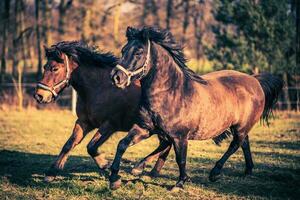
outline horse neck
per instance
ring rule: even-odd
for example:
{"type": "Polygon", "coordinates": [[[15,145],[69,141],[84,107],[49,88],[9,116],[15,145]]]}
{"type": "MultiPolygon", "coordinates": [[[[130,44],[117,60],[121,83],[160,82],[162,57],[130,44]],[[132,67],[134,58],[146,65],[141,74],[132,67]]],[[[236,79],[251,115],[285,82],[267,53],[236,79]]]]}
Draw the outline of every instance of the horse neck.
{"type": "Polygon", "coordinates": [[[83,93],[87,94],[85,93],[92,91],[96,91],[104,87],[104,85],[108,85],[110,81],[105,81],[108,79],[107,76],[109,77],[109,74],[111,69],[108,67],[92,66],[88,66],[80,65],[72,72],[71,76],[71,80],[70,83],[75,90],[77,91],[79,95],[83,93]]]}
{"type": "Polygon", "coordinates": [[[152,52],[151,68],[148,75],[142,80],[142,90],[149,94],[156,94],[163,91],[163,92],[168,91],[168,92],[181,91],[184,89],[184,85],[188,80],[186,79],[184,74],[180,67],[178,66],[170,54],[164,48],[159,45],[154,43],[154,45],[152,45],[152,49],[151,54],[152,52]]]}

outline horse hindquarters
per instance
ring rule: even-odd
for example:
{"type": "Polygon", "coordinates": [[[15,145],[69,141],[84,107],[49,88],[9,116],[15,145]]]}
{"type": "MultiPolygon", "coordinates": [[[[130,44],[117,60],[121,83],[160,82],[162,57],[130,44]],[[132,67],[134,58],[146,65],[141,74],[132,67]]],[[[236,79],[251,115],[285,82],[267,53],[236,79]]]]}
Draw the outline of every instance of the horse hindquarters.
{"type": "Polygon", "coordinates": [[[253,163],[251,154],[248,134],[253,125],[258,121],[259,117],[263,120],[268,124],[268,118],[271,112],[273,107],[277,101],[279,95],[282,90],[283,86],[283,81],[280,79],[270,74],[262,74],[254,76],[259,82],[264,94],[264,106],[263,110],[259,116],[257,116],[257,113],[253,113],[254,111],[259,112],[253,108],[252,113],[249,113],[249,118],[242,123],[238,124],[238,125],[231,128],[233,135],[233,140],[230,145],[228,149],[212,170],[209,177],[211,181],[215,181],[220,173],[223,166],[229,157],[241,146],[244,154],[246,165],[246,169],[245,174],[252,174],[253,163]]]}

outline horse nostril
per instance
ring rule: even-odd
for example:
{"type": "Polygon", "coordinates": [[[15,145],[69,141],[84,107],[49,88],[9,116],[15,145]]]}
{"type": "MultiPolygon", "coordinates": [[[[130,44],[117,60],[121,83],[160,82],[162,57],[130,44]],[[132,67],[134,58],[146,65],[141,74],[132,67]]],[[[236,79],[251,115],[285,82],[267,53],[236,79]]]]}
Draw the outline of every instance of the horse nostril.
{"type": "Polygon", "coordinates": [[[116,83],[120,83],[121,80],[119,75],[116,74],[114,77],[115,84],[116,83]]]}
{"type": "Polygon", "coordinates": [[[43,96],[39,94],[35,94],[35,99],[39,102],[41,102],[43,98],[43,96]]]}

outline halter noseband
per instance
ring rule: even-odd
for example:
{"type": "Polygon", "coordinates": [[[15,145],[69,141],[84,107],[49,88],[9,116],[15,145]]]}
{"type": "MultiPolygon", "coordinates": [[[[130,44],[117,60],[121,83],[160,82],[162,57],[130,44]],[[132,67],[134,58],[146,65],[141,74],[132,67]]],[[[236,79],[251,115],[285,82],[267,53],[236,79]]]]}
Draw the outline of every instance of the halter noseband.
{"type": "Polygon", "coordinates": [[[126,86],[129,86],[131,82],[131,77],[136,75],[142,72],[142,75],[140,76],[144,76],[144,75],[146,71],[146,67],[147,67],[150,60],[150,46],[151,44],[149,39],[148,42],[148,46],[147,51],[146,60],[142,67],[139,68],[134,71],[130,71],[126,69],[122,66],[118,64],[117,63],[116,68],[122,71],[127,77],[127,82],[126,86]]]}
{"type": "Polygon", "coordinates": [[[58,95],[58,94],[55,90],[62,87],[62,85],[68,86],[69,85],[70,73],[69,61],[68,56],[64,54],[65,61],[66,65],[66,75],[65,79],[51,87],[47,86],[47,85],[40,82],[37,85],[37,87],[51,92],[53,95],[55,99],[58,95]]]}

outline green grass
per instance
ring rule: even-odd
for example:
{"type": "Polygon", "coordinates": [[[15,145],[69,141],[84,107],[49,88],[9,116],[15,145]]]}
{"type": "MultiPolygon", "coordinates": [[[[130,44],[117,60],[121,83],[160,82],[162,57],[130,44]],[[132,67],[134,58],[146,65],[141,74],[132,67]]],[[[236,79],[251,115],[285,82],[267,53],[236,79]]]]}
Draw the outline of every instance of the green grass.
{"type": "MultiPolygon", "coordinates": [[[[44,172],[55,159],[65,141],[69,137],[75,118],[69,111],[48,111],[26,110],[22,112],[14,111],[0,111],[0,199],[143,199],[297,199],[300,195],[300,114],[292,113],[277,113],[276,119],[272,120],[269,128],[257,125],[250,134],[250,140],[255,166],[252,176],[244,177],[244,160],[241,150],[232,156],[225,165],[221,179],[214,183],[208,181],[208,173],[227,148],[229,141],[225,141],[220,148],[211,141],[189,141],[187,171],[192,181],[186,184],[185,190],[175,193],[167,191],[177,181],[178,169],[174,157],[173,150],[159,178],[152,179],[146,176],[134,181],[129,181],[118,190],[114,191],[109,190],[107,178],[98,173],[96,166],[86,153],[86,146],[93,134],[91,133],[72,153],[63,173],[52,183],[48,184],[43,182],[44,172]]],[[[133,180],[137,178],[128,173],[134,164],[153,150],[157,145],[157,139],[153,137],[129,149],[123,156],[128,161],[121,164],[121,174],[124,180],[133,180]]],[[[116,133],[101,149],[111,161],[116,149],[116,145],[124,133],[116,133]]],[[[145,170],[150,172],[150,164],[145,170]]]]}

